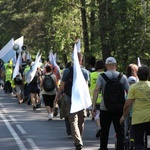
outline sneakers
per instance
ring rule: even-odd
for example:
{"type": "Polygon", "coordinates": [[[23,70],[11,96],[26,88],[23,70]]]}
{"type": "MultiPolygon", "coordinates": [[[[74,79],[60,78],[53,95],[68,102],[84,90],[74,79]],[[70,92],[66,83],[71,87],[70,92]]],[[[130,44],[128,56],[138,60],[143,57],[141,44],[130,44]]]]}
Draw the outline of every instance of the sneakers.
{"type": "Polygon", "coordinates": [[[48,120],[52,120],[53,116],[53,114],[51,113],[49,114],[48,115],[48,120]]]}
{"type": "Polygon", "coordinates": [[[101,136],[101,129],[97,130],[95,137],[98,138],[101,136]]]}

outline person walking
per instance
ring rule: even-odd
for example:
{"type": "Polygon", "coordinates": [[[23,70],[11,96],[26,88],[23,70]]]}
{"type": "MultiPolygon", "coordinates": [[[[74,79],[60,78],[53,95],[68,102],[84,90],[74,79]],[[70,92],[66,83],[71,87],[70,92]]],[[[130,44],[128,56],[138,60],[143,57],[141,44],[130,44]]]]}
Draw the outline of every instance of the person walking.
{"type": "MultiPolygon", "coordinates": [[[[81,150],[83,146],[82,136],[83,136],[84,127],[84,123],[86,115],[86,110],[84,109],[79,111],[78,111],[74,113],[70,113],[70,111],[68,111],[68,118],[71,125],[71,129],[72,137],[74,138],[74,142],[75,148],[77,150],[81,150]]],[[[57,102],[60,96],[63,91],[65,95],[66,105],[67,105],[71,108],[72,102],[71,98],[72,92],[71,94],[72,89],[73,77],[73,67],[69,67],[71,68],[66,68],[63,73],[59,89],[55,99],[55,102],[57,102]]],[[[82,72],[88,88],[89,75],[88,71],[85,68],[81,67],[81,70],[82,72]]],[[[78,58],[80,66],[82,65],[82,59],[83,57],[81,53],[79,51],[78,54],[78,58]]]]}
{"type": "MultiPolygon", "coordinates": [[[[100,105],[102,98],[102,92],[100,91],[98,98],[97,97],[96,101],[92,101],[92,107],[94,107],[92,114],[96,123],[97,126],[96,135],[95,135],[97,138],[100,137],[101,132],[100,117],[99,119],[100,111],[100,105]]],[[[96,62],[95,67],[95,71],[90,73],[90,89],[89,87],[90,91],[91,99],[93,98],[93,93],[96,83],[97,79],[100,74],[104,72],[103,70],[104,68],[104,64],[103,60],[99,60],[97,61],[96,62]]]]}
{"type": "Polygon", "coordinates": [[[44,75],[44,76],[42,80],[42,87],[41,85],[42,89],[41,94],[42,94],[44,103],[45,103],[47,114],[48,112],[48,120],[52,120],[53,116],[54,98],[55,100],[56,93],[58,89],[57,84],[57,80],[55,74],[52,73],[52,69],[48,64],[45,68],[46,72],[44,75]],[[52,78],[53,82],[55,85],[53,89],[47,91],[44,87],[44,79],[45,77],[52,78]]]}
{"type": "MultiPolygon", "coordinates": [[[[119,72],[115,70],[117,69],[117,63],[115,58],[113,57],[108,57],[105,62],[105,64],[107,71],[103,74],[101,74],[98,78],[96,86],[94,90],[93,99],[95,102],[99,94],[100,89],[102,88],[102,93],[103,93],[102,97],[102,101],[100,107],[100,115],[101,129],[100,146],[99,150],[107,150],[108,139],[111,122],[113,122],[114,127],[117,137],[117,145],[116,150],[124,150],[124,126],[122,125],[120,125],[120,119],[122,115],[123,109],[123,105],[125,101],[125,95],[124,91],[128,92],[129,84],[127,80],[127,77],[124,75],[121,76],[119,72]],[[117,81],[115,80],[120,81],[116,83],[120,85],[122,89],[123,93],[123,95],[117,95],[117,97],[112,99],[108,99],[111,101],[106,103],[106,94],[109,93],[110,90],[108,90],[107,91],[106,86],[109,81],[104,80],[104,76],[106,76],[105,78],[108,78],[108,80],[117,81]],[[115,103],[113,104],[113,99],[115,103]],[[122,99],[123,97],[123,101],[122,99]],[[107,107],[106,105],[107,103],[107,107]]],[[[113,90],[117,87],[112,87],[111,85],[111,89],[113,90]]],[[[110,95],[110,98],[114,97],[110,95]]]]}
{"type": "Polygon", "coordinates": [[[150,136],[150,81],[148,81],[150,74],[150,70],[148,67],[144,66],[143,67],[139,67],[138,70],[137,74],[139,79],[139,82],[135,83],[130,86],[126,102],[123,110],[123,114],[120,120],[120,124],[123,124],[128,115],[130,111],[131,106],[132,108],[132,129],[134,137],[135,146],[136,150],[150,150],[150,146],[148,149],[147,144],[148,139],[147,138],[149,134],[150,136]],[[144,133],[146,138],[144,141],[144,133]]]}

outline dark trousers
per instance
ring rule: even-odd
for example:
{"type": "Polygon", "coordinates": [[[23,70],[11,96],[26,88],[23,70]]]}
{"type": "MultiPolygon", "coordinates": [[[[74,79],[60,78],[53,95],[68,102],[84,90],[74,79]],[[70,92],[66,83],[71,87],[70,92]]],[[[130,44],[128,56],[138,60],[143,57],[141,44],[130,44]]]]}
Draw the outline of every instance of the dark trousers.
{"type": "Polygon", "coordinates": [[[68,117],[66,117],[65,120],[66,129],[67,135],[71,135],[71,127],[68,117]]]}
{"type": "Polygon", "coordinates": [[[144,123],[133,125],[132,126],[134,136],[135,146],[136,150],[150,150],[150,142],[149,144],[149,148],[147,148],[147,136],[149,136],[149,141],[150,139],[150,122],[146,122],[148,123],[144,123]]]}
{"type": "Polygon", "coordinates": [[[11,93],[12,91],[12,89],[10,81],[6,81],[4,87],[5,93],[11,93]]]}
{"type": "Polygon", "coordinates": [[[120,125],[120,119],[122,115],[123,114],[114,114],[107,111],[104,111],[100,110],[100,115],[101,129],[102,133],[100,139],[100,146],[101,150],[108,150],[107,148],[109,133],[110,126],[112,121],[113,122],[114,127],[117,137],[117,146],[116,150],[124,150],[124,126],[122,125],[120,125]]]}

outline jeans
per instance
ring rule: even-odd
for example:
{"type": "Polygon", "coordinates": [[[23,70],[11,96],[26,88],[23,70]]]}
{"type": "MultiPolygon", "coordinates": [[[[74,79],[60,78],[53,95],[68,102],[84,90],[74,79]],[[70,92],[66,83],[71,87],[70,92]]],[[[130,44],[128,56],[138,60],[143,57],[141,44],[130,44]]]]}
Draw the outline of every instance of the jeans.
{"type": "Polygon", "coordinates": [[[132,126],[134,136],[135,146],[136,150],[150,150],[150,148],[147,148],[147,136],[148,134],[150,138],[150,122],[145,122],[147,123],[144,123],[133,125],[132,126]],[[144,139],[145,137],[145,141],[144,139]]]}
{"type": "Polygon", "coordinates": [[[123,114],[114,114],[107,111],[104,111],[100,110],[100,114],[101,130],[102,132],[100,140],[100,144],[101,150],[108,150],[107,147],[108,141],[109,131],[111,123],[112,121],[114,126],[114,127],[117,137],[117,145],[116,150],[124,150],[124,126],[122,125],[120,125],[120,119],[122,115],[123,114]]]}

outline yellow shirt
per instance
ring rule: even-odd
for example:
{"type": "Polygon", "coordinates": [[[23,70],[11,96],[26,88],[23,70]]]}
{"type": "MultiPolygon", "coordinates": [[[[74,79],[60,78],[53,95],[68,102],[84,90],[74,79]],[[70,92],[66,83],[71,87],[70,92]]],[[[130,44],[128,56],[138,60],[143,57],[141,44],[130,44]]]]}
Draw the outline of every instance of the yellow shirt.
{"type": "Polygon", "coordinates": [[[134,99],[133,105],[132,118],[132,125],[137,124],[148,122],[150,122],[150,81],[139,81],[139,82],[134,84],[130,86],[127,99],[134,99]]]}
{"type": "MultiPolygon", "coordinates": [[[[89,90],[90,88],[90,92],[91,100],[93,98],[93,94],[96,84],[98,76],[102,73],[104,72],[98,72],[94,71],[96,72],[91,72],[90,75],[90,86],[89,90]]],[[[96,104],[100,104],[102,99],[102,95],[100,93],[96,102],[96,104]]]]}

